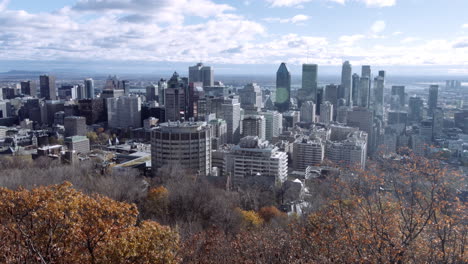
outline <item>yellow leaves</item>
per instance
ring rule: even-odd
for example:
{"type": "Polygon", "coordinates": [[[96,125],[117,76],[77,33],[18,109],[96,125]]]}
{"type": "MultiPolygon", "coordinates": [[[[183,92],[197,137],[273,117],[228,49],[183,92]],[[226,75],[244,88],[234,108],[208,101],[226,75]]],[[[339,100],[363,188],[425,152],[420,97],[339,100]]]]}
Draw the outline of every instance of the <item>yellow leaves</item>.
{"type": "Polygon", "coordinates": [[[126,230],[117,238],[111,241],[105,246],[102,263],[176,263],[176,255],[178,247],[178,235],[172,231],[168,227],[164,227],[155,222],[149,221],[143,221],[139,227],[131,227],[126,230]]]}
{"type": "Polygon", "coordinates": [[[11,238],[0,242],[0,263],[7,263],[17,259],[23,259],[27,262],[33,262],[38,258],[42,258],[48,263],[99,263],[102,259],[104,263],[174,263],[178,240],[177,235],[168,228],[159,226],[156,222],[145,222],[139,226],[135,226],[137,221],[138,211],[135,205],[115,201],[109,198],[98,195],[88,196],[72,188],[71,183],[37,188],[30,191],[22,189],[17,191],[0,189],[0,238],[11,238]],[[107,252],[124,252],[127,247],[133,250],[141,262],[129,260],[120,261],[117,257],[126,257],[132,255],[114,255],[114,259],[110,262],[105,259],[107,252]],[[111,248],[120,246],[125,248],[111,248]]]}
{"type": "Polygon", "coordinates": [[[246,211],[242,210],[239,208],[237,208],[236,211],[241,215],[243,222],[243,226],[247,228],[247,229],[256,228],[262,225],[264,221],[258,213],[254,211],[246,211]]]}

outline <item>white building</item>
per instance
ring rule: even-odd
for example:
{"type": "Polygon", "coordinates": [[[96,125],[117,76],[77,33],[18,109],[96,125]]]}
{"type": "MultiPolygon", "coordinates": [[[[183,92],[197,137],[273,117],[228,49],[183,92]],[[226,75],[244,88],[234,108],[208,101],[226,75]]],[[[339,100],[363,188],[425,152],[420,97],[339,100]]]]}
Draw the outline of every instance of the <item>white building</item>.
{"type": "Polygon", "coordinates": [[[307,101],[303,103],[300,110],[300,114],[301,122],[313,123],[314,122],[315,122],[316,115],[315,117],[316,109],[316,105],[314,102],[310,101],[307,101]]]}
{"type": "Polygon", "coordinates": [[[211,170],[211,166],[212,158],[211,153],[212,135],[211,127],[205,122],[171,122],[167,123],[163,123],[152,131],[151,140],[152,172],[155,177],[159,168],[166,166],[173,166],[193,172],[193,173],[205,176],[209,174],[211,170]]]}
{"type": "Polygon", "coordinates": [[[265,111],[267,112],[263,112],[259,113],[265,118],[265,139],[271,142],[274,138],[276,138],[282,133],[283,129],[283,115],[280,113],[276,111],[265,111]]]}
{"type": "Polygon", "coordinates": [[[227,142],[231,144],[236,144],[239,142],[241,134],[241,129],[240,125],[241,117],[241,109],[240,104],[237,98],[231,98],[224,100],[221,106],[222,112],[222,117],[216,116],[225,120],[227,124],[227,142]]]}
{"type": "Polygon", "coordinates": [[[226,173],[231,173],[232,178],[235,183],[251,175],[260,175],[269,177],[277,184],[281,184],[286,180],[288,172],[288,161],[287,154],[281,151],[276,147],[256,137],[246,137],[241,140],[240,144],[233,147],[227,155],[226,173]]]}
{"type": "Polygon", "coordinates": [[[320,120],[319,118],[320,123],[329,124],[332,120],[333,122],[333,106],[330,102],[326,101],[320,105],[320,120]]]}
{"type": "Polygon", "coordinates": [[[360,131],[353,133],[344,141],[328,141],[326,145],[326,149],[325,154],[326,158],[333,162],[343,166],[356,166],[364,169],[366,165],[367,153],[367,133],[360,131]]]}
{"type": "Polygon", "coordinates": [[[124,129],[132,127],[133,128],[137,128],[141,127],[141,98],[132,96],[124,96],[116,98],[107,98],[108,126],[112,128],[122,128],[124,129]]]}

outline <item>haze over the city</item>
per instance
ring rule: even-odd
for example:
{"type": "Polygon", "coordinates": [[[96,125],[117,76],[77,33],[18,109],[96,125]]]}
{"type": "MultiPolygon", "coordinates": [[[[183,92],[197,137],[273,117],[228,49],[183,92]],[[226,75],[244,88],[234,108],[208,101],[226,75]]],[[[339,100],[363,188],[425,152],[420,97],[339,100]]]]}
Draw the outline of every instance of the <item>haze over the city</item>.
{"type": "Polygon", "coordinates": [[[281,61],[287,62],[293,74],[300,74],[300,65],[306,62],[320,64],[320,74],[338,74],[343,61],[348,60],[354,65],[371,64],[385,69],[394,75],[462,75],[468,73],[468,20],[466,16],[466,0],[451,0],[449,5],[445,0],[267,0],[262,1],[164,0],[155,1],[143,0],[59,0],[51,1],[1,0],[0,5],[0,73],[12,70],[27,70],[50,71],[69,70],[100,73],[167,73],[179,69],[184,69],[195,61],[202,61],[214,66],[219,74],[272,74],[281,61]]]}

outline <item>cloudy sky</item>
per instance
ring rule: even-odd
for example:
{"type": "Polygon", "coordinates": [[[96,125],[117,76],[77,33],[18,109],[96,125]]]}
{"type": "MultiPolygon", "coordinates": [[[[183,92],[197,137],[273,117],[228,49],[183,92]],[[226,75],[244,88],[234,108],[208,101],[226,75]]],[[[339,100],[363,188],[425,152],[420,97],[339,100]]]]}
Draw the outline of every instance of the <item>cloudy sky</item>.
{"type": "Polygon", "coordinates": [[[87,64],[111,65],[141,62],[165,65],[172,63],[190,64],[200,61],[215,65],[276,65],[283,61],[292,66],[307,62],[322,65],[336,66],[349,59],[353,65],[369,64],[393,67],[399,66],[417,68],[436,67],[441,74],[468,74],[468,0],[229,0],[50,0],[46,1],[28,0],[0,0],[0,69],[11,68],[30,61],[32,65],[59,65],[63,62],[74,62],[81,67],[87,64]]]}

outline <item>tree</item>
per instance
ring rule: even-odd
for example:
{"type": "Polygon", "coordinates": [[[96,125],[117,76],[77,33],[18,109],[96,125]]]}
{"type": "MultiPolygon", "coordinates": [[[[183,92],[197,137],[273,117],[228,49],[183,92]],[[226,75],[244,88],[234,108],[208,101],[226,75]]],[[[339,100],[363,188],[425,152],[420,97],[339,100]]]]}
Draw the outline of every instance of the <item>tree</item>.
{"type": "Polygon", "coordinates": [[[138,210],[135,205],[115,201],[109,198],[98,195],[88,196],[72,188],[71,184],[65,183],[60,185],[36,188],[30,191],[25,189],[14,191],[4,188],[0,189],[0,238],[0,262],[5,263],[19,262],[26,263],[34,262],[47,263],[135,263],[131,260],[137,255],[136,263],[145,263],[149,260],[153,263],[176,263],[177,235],[168,228],[164,228],[153,222],[144,222],[138,226],[137,221],[138,210]]]}

